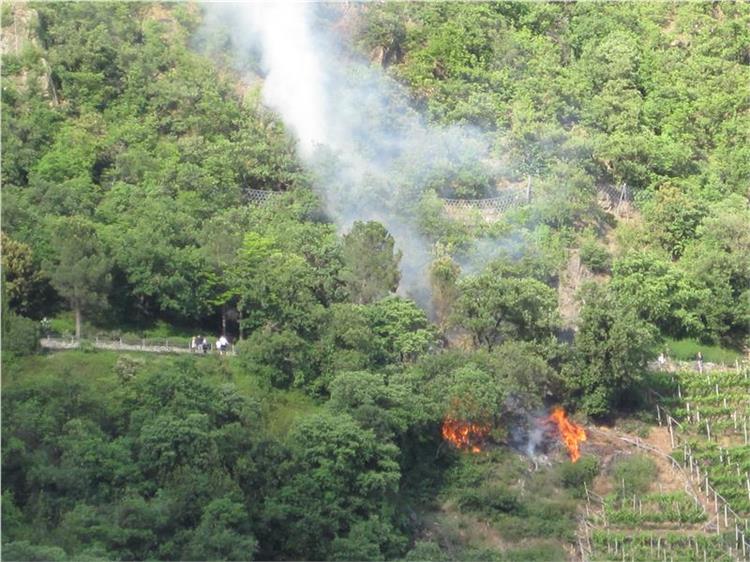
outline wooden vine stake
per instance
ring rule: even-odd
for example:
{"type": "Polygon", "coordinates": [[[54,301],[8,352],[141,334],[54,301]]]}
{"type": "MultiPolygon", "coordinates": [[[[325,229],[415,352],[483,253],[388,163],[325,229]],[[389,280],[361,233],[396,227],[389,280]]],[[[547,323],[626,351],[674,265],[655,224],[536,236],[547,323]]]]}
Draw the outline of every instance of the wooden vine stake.
{"type": "MultiPolygon", "coordinates": [[[[667,421],[668,419],[668,425],[670,437],[671,444],[671,448],[674,449],[675,445],[674,440],[674,435],[672,425],[672,420],[671,416],[668,416],[667,421]]],[[[746,442],[747,440],[747,435],[746,437],[746,442]]]]}

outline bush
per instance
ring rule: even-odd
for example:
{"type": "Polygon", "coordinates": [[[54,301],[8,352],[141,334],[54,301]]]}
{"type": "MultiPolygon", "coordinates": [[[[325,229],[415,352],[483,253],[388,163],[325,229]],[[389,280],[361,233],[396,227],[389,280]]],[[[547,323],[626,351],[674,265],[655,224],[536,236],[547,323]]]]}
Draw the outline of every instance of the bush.
{"type": "Polygon", "coordinates": [[[577,497],[583,497],[585,493],[584,483],[590,485],[599,472],[599,463],[597,458],[592,456],[585,456],[580,458],[578,462],[574,463],[566,463],[561,466],[560,473],[561,482],[563,486],[571,490],[571,494],[577,497]]]}
{"type": "Polygon", "coordinates": [[[118,379],[122,383],[126,383],[134,379],[138,372],[145,364],[144,360],[141,358],[137,358],[126,355],[120,355],[118,358],[114,367],[114,371],[118,379]]]}
{"type": "Polygon", "coordinates": [[[556,560],[560,558],[560,546],[557,544],[541,544],[507,551],[505,559],[509,562],[547,562],[551,560],[556,560]]]}
{"type": "Polygon", "coordinates": [[[440,549],[439,545],[433,542],[421,541],[417,541],[414,546],[406,555],[405,560],[409,562],[416,562],[427,561],[442,562],[447,560],[450,558],[440,549]]]}
{"type": "Polygon", "coordinates": [[[596,273],[605,273],[610,271],[611,265],[611,257],[607,249],[595,240],[588,239],[583,242],[580,249],[580,258],[582,263],[592,271],[596,273]]]}
{"type": "Polygon", "coordinates": [[[636,454],[619,460],[612,466],[612,475],[615,481],[618,492],[626,497],[635,494],[642,494],[646,492],[658,474],[658,468],[653,460],[645,455],[636,454]]]}
{"type": "Polygon", "coordinates": [[[269,330],[256,330],[250,337],[237,345],[238,356],[243,367],[247,372],[257,374],[261,380],[265,381],[277,388],[304,387],[314,382],[317,374],[312,347],[308,342],[293,332],[288,330],[277,332],[269,330]]]}
{"type": "Polygon", "coordinates": [[[39,340],[40,332],[38,322],[12,313],[7,313],[3,321],[2,346],[2,351],[20,355],[30,355],[37,351],[39,344],[39,340]]]}
{"type": "Polygon", "coordinates": [[[517,495],[503,486],[495,485],[491,486],[483,486],[479,488],[472,488],[463,490],[458,499],[459,507],[463,510],[479,512],[488,516],[500,513],[510,514],[519,512],[522,507],[517,495]]]}
{"type": "Polygon", "coordinates": [[[20,560],[32,562],[37,561],[50,562],[63,561],[67,559],[65,552],[62,548],[52,546],[34,545],[27,541],[18,541],[4,544],[2,550],[3,560],[20,560]]]}

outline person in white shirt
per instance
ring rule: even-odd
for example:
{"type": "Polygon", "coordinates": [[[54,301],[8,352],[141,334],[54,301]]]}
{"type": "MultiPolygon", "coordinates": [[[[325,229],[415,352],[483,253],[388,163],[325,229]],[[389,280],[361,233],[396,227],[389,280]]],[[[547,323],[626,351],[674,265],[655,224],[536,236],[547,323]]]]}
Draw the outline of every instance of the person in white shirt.
{"type": "Polygon", "coordinates": [[[228,350],[229,344],[229,342],[223,333],[217,341],[217,348],[220,352],[222,354],[226,351],[228,350]]]}

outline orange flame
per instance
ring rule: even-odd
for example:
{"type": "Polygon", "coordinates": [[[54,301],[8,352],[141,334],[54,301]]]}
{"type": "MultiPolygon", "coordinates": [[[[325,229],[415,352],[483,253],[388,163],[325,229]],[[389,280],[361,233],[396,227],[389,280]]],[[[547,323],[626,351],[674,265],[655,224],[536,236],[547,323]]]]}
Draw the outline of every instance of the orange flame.
{"type": "Polygon", "coordinates": [[[480,443],[489,432],[491,427],[471,422],[457,420],[447,417],[444,421],[442,427],[442,434],[443,438],[452,443],[459,449],[468,449],[475,454],[481,451],[480,443]]]}
{"type": "Polygon", "coordinates": [[[572,462],[576,462],[580,457],[579,444],[587,439],[586,433],[583,427],[569,420],[566,413],[562,407],[555,407],[548,419],[552,422],[556,423],[562,438],[567,448],[572,462]]]}

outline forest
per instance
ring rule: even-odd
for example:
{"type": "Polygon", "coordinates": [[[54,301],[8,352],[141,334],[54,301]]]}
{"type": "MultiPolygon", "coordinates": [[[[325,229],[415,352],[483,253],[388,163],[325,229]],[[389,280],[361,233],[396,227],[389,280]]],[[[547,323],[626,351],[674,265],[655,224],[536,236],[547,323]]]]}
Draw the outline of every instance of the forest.
{"type": "Polygon", "coordinates": [[[750,475],[748,352],[750,341],[750,5],[741,3],[443,2],[324,3],[269,5],[133,2],[5,2],[2,6],[2,558],[8,560],[464,560],[488,561],[617,560],[749,560],[750,475]],[[99,349],[98,341],[170,341],[186,348],[197,334],[229,337],[232,354],[147,353],[99,349]],[[648,453],[615,451],[616,436],[654,443],[662,434],[670,456],[698,492],[661,488],[671,467],[648,453]],[[580,460],[572,463],[546,416],[559,405],[588,432],[580,460]],[[513,192],[508,208],[488,212],[486,202],[513,192]],[[75,342],[75,350],[49,351],[48,341],[75,342]]]}

